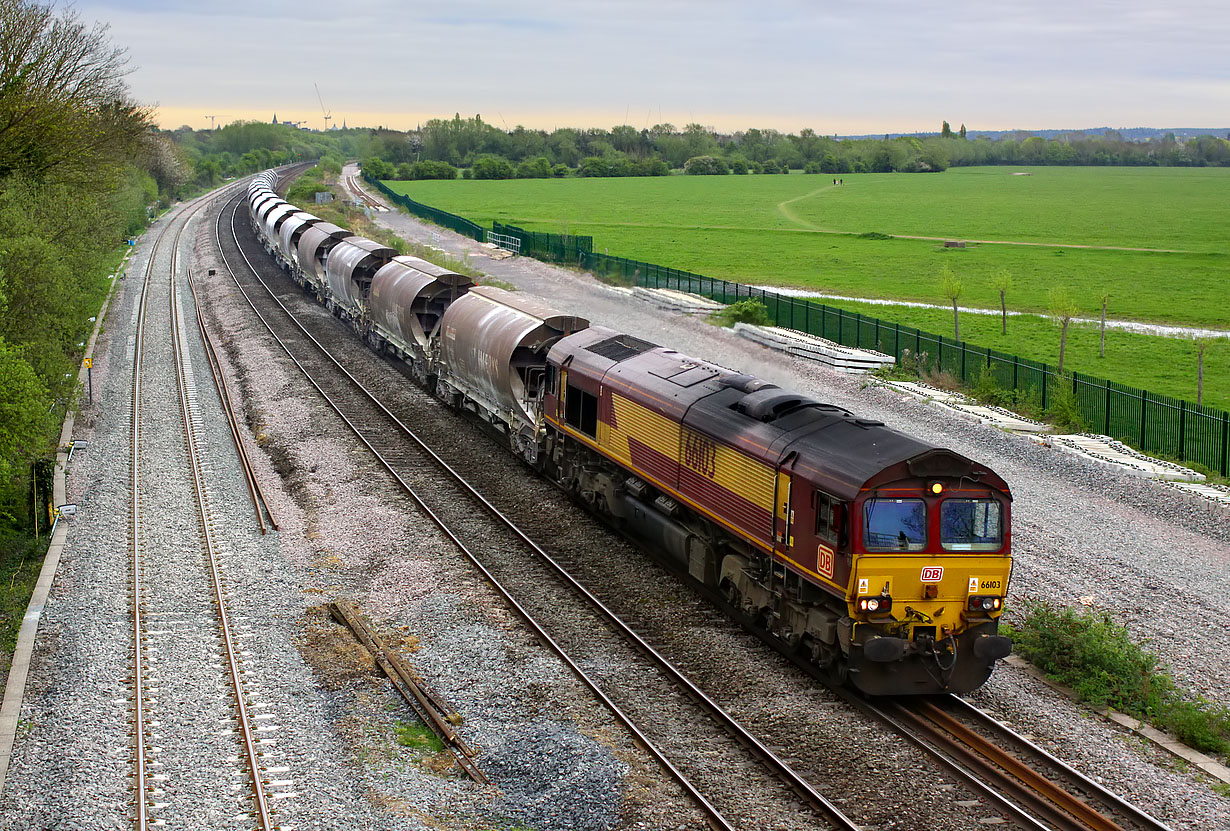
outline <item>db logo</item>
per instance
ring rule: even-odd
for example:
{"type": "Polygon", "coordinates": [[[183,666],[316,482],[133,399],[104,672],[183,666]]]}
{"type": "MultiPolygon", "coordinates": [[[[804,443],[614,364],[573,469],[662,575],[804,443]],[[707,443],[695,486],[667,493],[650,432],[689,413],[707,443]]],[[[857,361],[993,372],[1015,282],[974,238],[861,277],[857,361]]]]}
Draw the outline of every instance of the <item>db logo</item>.
{"type": "Polygon", "coordinates": [[[934,583],[941,581],[943,573],[943,567],[937,566],[922,567],[920,579],[922,583],[934,583]]]}

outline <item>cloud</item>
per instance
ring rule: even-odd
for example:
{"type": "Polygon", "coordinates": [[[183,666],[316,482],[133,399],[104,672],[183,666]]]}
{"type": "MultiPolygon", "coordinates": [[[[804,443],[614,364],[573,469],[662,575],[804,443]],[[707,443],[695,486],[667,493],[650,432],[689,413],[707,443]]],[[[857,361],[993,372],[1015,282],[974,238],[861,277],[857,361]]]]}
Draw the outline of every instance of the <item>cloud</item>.
{"type": "Polygon", "coordinates": [[[860,132],[936,127],[942,118],[984,129],[1012,126],[1200,125],[1230,105],[1230,67],[1221,55],[1230,32],[1230,11],[1217,4],[1187,0],[1164,6],[1135,0],[1078,3],[1035,0],[1006,4],[953,0],[931,4],[886,0],[842,4],[778,0],[757,4],[724,0],[621,0],[600,4],[530,0],[512,6],[480,0],[331,4],[274,0],[262,3],[121,2],[79,4],[82,17],[110,21],[115,42],[129,47],[137,69],[129,79],[137,98],[187,112],[277,111],[280,117],[311,118],[319,116],[314,82],[334,113],[380,113],[387,125],[408,127],[427,116],[482,113],[490,120],[541,126],[617,123],[700,120],[728,130],[755,124],[792,130],[811,125],[820,132],[848,131],[835,125],[866,124],[860,132]]]}

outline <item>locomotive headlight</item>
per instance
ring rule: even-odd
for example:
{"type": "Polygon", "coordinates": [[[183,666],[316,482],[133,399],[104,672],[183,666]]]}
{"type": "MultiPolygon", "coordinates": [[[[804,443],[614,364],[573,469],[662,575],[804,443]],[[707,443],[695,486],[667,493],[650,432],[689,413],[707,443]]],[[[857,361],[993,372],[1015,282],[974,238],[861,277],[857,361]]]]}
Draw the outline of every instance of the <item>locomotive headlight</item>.
{"type": "Polygon", "coordinates": [[[988,597],[982,600],[982,608],[986,611],[990,611],[998,607],[1000,599],[988,597]]]}
{"type": "Polygon", "coordinates": [[[932,482],[929,487],[930,491],[935,495],[938,495],[942,493],[944,489],[943,483],[939,482],[932,482]]]}
{"type": "Polygon", "coordinates": [[[972,612],[988,612],[1000,609],[1002,604],[1002,598],[989,596],[972,596],[968,602],[968,609],[972,612]]]}
{"type": "Polygon", "coordinates": [[[891,597],[882,595],[877,597],[868,597],[860,598],[857,604],[857,609],[861,612],[872,613],[889,611],[892,602],[891,597]]]}

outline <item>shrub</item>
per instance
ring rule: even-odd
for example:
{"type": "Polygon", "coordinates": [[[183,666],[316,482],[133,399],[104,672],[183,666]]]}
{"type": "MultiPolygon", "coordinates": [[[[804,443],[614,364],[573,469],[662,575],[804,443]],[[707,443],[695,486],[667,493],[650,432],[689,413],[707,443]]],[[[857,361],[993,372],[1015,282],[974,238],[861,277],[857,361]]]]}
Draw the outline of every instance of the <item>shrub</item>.
{"type": "Polygon", "coordinates": [[[1126,629],[1113,621],[1106,611],[1061,609],[1046,603],[1028,603],[1024,621],[1017,627],[1006,628],[1020,652],[1052,678],[1071,687],[1080,699],[1096,706],[1110,706],[1176,734],[1184,742],[1200,750],[1224,754],[1230,751],[1230,712],[1225,707],[1183,694],[1169,674],[1158,670],[1158,658],[1135,643],[1126,629]]]}
{"type": "Polygon", "coordinates": [[[744,323],[763,326],[772,325],[767,307],[759,300],[752,297],[732,304],[710,315],[709,320],[717,325],[725,327],[731,327],[738,323],[744,323]]]}
{"type": "Polygon", "coordinates": [[[538,157],[531,160],[528,159],[521,162],[517,167],[516,172],[517,178],[550,178],[552,175],[552,170],[550,162],[546,157],[538,157]]]}
{"type": "Polygon", "coordinates": [[[586,158],[581,161],[578,167],[578,175],[586,177],[606,177],[611,175],[610,170],[610,166],[605,158],[596,156],[592,156],[586,158]]]}
{"type": "Polygon", "coordinates": [[[804,174],[818,174],[822,172],[821,166],[820,162],[814,161],[810,161],[804,166],[804,174]]]}
{"type": "Polygon", "coordinates": [[[684,169],[685,174],[692,175],[722,175],[730,172],[726,162],[718,157],[704,155],[690,158],[685,162],[684,169]]]}
{"type": "Polygon", "coordinates": [[[556,178],[562,178],[570,176],[572,173],[572,168],[565,164],[561,163],[558,163],[552,167],[552,176],[556,178]]]}
{"type": "Polygon", "coordinates": [[[1088,426],[1080,409],[1079,403],[1073,389],[1071,377],[1065,375],[1058,378],[1053,385],[1049,396],[1048,406],[1046,414],[1053,423],[1055,428],[1064,432],[1079,433],[1087,431],[1088,426]]]}
{"type": "Polygon", "coordinates": [[[734,158],[731,163],[731,173],[738,175],[744,175],[748,174],[749,170],[748,164],[746,160],[742,158],[734,158]]]}
{"type": "Polygon", "coordinates": [[[634,171],[633,175],[640,176],[666,176],[670,174],[670,167],[662,158],[652,157],[637,162],[634,166],[634,171]]]}
{"type": "Polygon", "coordinates": [[[471,166],[472,178],[488,180],[499,179],[510,179],[515,178],[515,170],[510,162],[502,157],[490,155],[484,155],[477,158],[471,166]]]}
{"type": "Polygon", "coordinates": [[[451,180],[457,177],[458,170],[446,161],[424,160],[413,163],[410,167],[410,179],[421,180],[451,180]]]}

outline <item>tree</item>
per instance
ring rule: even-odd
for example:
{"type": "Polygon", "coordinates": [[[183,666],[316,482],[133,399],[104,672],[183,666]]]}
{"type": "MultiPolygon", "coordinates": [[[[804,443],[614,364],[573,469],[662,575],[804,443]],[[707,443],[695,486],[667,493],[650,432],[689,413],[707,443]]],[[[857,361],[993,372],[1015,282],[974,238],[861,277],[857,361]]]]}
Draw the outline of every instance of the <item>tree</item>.
{"type": "Polygon", "coordinates": [[[1197,348],[1197,405],[1203,405],[1203,390],[1204,366],[1206,354],[1213,342],[1211,338],[1207,337],[1196,337],[1195,341],[1197,348]]]}
{"type": "Polygon", "coordinates": [[[118,168],[133,154],[151,126],[150,112],[129,100],[124,80],[127,60],[125,50],[110,44],[107,25],[97,24],[88,29],[71,7],[58,12],[53,5],[41,5],[23,0],[0,0],[0,179],[14,173],[25,173],[39,179],[54,170],[58,179],[70,179],[83,186],[107,188],[109,181],[99,182],[100,167],[118,168]]]}
{"type": "Polygon", "coordinates": [[[941,293],[951,302],[954,315],[954,339],[960,342],[958,300],[962,293],[963,289],[962,281],[957,276],[949,263],[944,263],[940,272],[940,285],[941,293]]]}
{"type": "Polygon", "coordinates": [[[1062,373],[1064,367],[1068,329],[1071,322],[1078,312],[1075,302],[1065,288],[1058,287],[1050,290],[1048,294],[1048,311],[1050,316],[1061,328],[1061,337],[1058,364],[1058,372],[1062,373]]]}
{"type": "Polygon", "coordinates": [[[949,124],[945,119],[942,123],[941,137],[947,139],[953,138],[953,133],[949,124]]]}
{"type": "Polygon", "coordinates": [[[726,163],[723,159],[709,155],[690,157],[684,165],[685,174],[692,175],[717,175],[726,174],[730,172],[726,163]]]}
{"type": "Polygon", "coordinates": [[[959,129],[959,135],[962,140],[966,139],[967,133],[966,126],[962,123],[959,129]]]}
{"type": "Polygon", "coordinates": [[[1013,281],[1011,272],[1006,269],[1001,269],[993,279],[993,286],[999,293],[1001,304],[1001,334],[1006,336],[1006,319],[1007,321],[1005,296],[1007,291],[1011,289],[1013,281]]]}
{"type": "MultiPolygon", "coordinates": [[[[47,390],[29,364],[20,356],[19,351],[0,339],[0,486],[10,486],[14,480],[28,472],[30,461],[47,450],[50,400],[47,390]]],[[[12,521],[12,515],[2,518],[12,521]]],[[[4,506],[0,504],[0,512],[4,512],[4,506]]]]}

